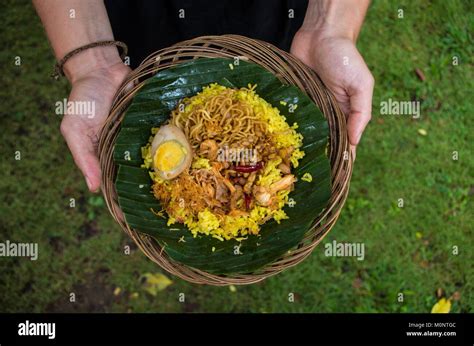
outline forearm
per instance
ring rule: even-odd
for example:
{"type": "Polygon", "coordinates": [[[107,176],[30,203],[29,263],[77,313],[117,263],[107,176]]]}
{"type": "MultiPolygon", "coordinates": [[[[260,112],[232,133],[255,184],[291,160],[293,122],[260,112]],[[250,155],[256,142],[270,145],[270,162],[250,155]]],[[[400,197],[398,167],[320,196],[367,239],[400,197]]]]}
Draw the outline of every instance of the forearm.
{"type": "Polygon", "coordinates": [[[326,37],[338,37],[347,38],[355,42],[358,36],[364,20],[365,15],[369,6],[370,0],[309,0],[308,6],[304,21],[300,31],[312,32],[316,33],[323,38],[326,37]]]}
{"type": "MultiPolygon", "coordinates": [[[[68,52],[90,43],[107,40],[113,40],[113,35],[105,6],[102,0],[33,0],[33,3],[41,19],[57,59],[62,59],[68,52]]],[[[64,66],[64,72],[68,79],[72,82],[79,79],[86,74],[96,69],[111,66],[121,61],[116,47],[110,46],[105,47],[96,47],[85,50],[69,59],[64,66]]]]}

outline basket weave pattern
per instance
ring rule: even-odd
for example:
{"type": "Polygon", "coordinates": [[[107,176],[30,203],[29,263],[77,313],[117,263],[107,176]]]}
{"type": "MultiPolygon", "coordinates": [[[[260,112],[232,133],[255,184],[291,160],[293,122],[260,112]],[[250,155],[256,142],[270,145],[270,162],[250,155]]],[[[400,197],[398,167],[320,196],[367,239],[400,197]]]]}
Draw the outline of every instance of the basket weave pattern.
{"type": "Polygon", "coordinates": [[[101,187],[108,207],[113,217],[144,253],[148,257],[168,272],[190,282],[210,285],[249,284],[258,282],[297,264],[305,259],[333,227],[347,197],[352,169],[352,161],[346,127],[346,121],[333,96],[311,69],[289,54],[265,42],[235,35],[225,35],[223,36],[205,36],[182,42],[156,52],[143,61],[141,65],[129,75],[116,95],[109,115],[100,134],[98,151],[102,172],[101,187]],[[117,171],[113,158],[114,145],[120,128],[120,124],[127,108],[134,96],[143,85],[146,80],[161,70],[166,69],[187,60],[202,57],[220,57],[233,59],[237,57],[260,65],[274,74],[284,83],[295,85],[306,93],[319,107],[328,121],[330,132],[329,154],[332,179],[332,193],[326,209],[314,219],[311,227],[298,246],[276,261],[253,273],[229,275],[216,275],[183,265],[169,258],[157,242],[151,237],[130,228],[125,221],[119,206],[114,183],[117,171]]]}

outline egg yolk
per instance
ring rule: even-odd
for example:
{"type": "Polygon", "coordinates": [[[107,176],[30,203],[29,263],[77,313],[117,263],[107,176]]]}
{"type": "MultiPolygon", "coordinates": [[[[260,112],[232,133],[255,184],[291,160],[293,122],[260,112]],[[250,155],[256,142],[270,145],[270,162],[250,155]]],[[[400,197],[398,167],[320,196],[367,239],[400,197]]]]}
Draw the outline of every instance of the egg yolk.
{"type": "Polygon", "coordinates": [[[183,161],[187,153],[186,149],[182,146],[177,141],[171,140],[162,143],[157,149],[154,158],[154,167],[160,171],[167,172],[176,169],[183,161]]]}

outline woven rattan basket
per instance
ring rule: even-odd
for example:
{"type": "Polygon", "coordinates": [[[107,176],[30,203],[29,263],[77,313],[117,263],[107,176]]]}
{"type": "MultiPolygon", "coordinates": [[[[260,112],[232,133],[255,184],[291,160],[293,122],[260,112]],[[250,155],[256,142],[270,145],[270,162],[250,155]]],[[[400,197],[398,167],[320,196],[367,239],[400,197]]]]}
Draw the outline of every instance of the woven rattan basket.
{"type": "Polygon", "coordinates": [[[99,155],[102,172],[102,190],[108,207],[115,220],[147,256],[168,272],[190,282],[211,285],[248,284],[255,283],[295,265],[304,260],[333,227],[347,197],[352,169],[352,161],[346,127],[345,117],[339,108],[333,96],[313,71],[291,55],[265,42],[234,35],[206,36],[182,42],[154,53],[142,62],[140,66],[130,74],[117,94],[113,103],[110,114],[101,132],[99,143],[99,155]],[[136,93],[143,85],[145,80],[160,71],[190,59],[204,57],[220,57],[235,58],[236,56],[260,65],[274,74],[284,83],[295,85],[306,93],[321,109],[329,124],[330,132],[330,142],[329,151],[332,179],[332,193],[326,209],[315,218],[310,229],[296,248],[276,261],[253,273],[230,275],[216,275],[183,265],[169,258],[154,239],[129,227],[122,216],[114,183],[117,171],[113,158],[113,152],[115,143],[125,111],[136,93]]]}

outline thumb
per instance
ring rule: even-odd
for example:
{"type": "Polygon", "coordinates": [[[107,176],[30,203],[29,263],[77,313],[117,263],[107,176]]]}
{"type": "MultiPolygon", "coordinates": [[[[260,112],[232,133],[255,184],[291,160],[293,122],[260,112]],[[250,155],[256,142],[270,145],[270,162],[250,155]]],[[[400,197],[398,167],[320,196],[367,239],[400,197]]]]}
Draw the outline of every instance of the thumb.
{"type": "Polygon", "coordinates": [[[98,192],[100,187],[101,173],[99,161],[96,152],[96,136],[91,129],[84,129],[79,126],[75,126],[69,119],[65,118],[61,125],[61,132],[65,139],[74,159],[75,163],[84,176],[88,189],[92,192],[98,192]]]}
{"type": "Polygon", "coordinates": [[[350,98],[350,110],[347,124],[350,144],[355,146],[359,143],[361,136],[372,116],[372,97],[374,85],[374,79],[368,70],[367,73],[367,77],[358,82],[356,86],[347,90],[350,98]]]}

